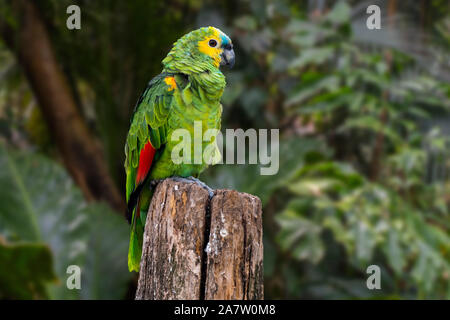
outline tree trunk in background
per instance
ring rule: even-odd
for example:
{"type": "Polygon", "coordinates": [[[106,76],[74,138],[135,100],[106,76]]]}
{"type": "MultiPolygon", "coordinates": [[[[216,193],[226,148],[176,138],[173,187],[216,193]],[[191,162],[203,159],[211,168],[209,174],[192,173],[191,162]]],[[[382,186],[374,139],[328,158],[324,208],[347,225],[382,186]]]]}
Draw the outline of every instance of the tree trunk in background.
{"type": "Polygon", "coordinates": [[[149,209],[145,227],[142,258],[136,300],[145,300],[204,299],[208,300],[227,299],[251,300],[263,299],[263,255],[261,202],[256,196],[229,190],[216,190],[211,200],[207,191],[195,183],[184,182],[174,179],[166,179],[157,186],[149,209]]]}
{"type": "Polygon", "coordinates": [[[104,159],[102,151],[98,142],[90,132],[76,105],[73,94],[70,89],[66,78],[56,59],[45,25],[33,1],[19,0],[12,5],[18,18],[18,25],[16,29],[11,29],[2,28],[2,33],[7,43],[15,53],[26,74],[51,133],[66,166],[76,182],[83,192],[88,200],[104,200],[117,210],[124,211],[125,206],[122,198],[108,171],[107,164],[104,159]],[[8,31],[13,31],[13,34],[8,34],[8,31]]]}

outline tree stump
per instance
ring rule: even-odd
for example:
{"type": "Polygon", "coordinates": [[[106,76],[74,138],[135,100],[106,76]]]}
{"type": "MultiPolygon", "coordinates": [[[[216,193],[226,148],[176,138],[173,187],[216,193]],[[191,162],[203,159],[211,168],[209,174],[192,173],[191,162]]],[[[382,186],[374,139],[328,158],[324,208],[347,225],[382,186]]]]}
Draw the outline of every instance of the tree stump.
{"type": "Polygon", "coordinates": [[[166,179],[157,186],[149,210],[146,222],[136,300],[209,299],[263,299],[263,254],[262,231],[262,212],[260,199],[251,195],[230,190],[216,190],[211,200],[207,191],[194,182],[181,182],[174,179],[166,179]]]}

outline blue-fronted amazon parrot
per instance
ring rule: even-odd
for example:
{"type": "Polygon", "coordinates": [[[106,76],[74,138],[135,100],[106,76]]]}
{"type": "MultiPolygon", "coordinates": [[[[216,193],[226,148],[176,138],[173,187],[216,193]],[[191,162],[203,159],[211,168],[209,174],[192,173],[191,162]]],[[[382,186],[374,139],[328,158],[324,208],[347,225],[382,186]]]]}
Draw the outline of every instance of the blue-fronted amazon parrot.
{"type": "MultiPolygon", "coordinates": [[[[226,34],[214,27],[204,27],[188,33],[174,43],[173,47],[162,62],[163,68],[161,73],[151,80],[136,104],[125,146],[126,196],[128,210],[127,216],[131,226],[128,265],[130,271],[139,271],[145,220],[153,192],[151,182],[169,177],[196,177],[214,160],[201,158],[201,163],[195,162],[176,164],[172,159],[171,154],[178,142],[174,142],[171,136],[176,129],[187,129],[193,138],[194,122],[200,121],[202,133],[209,129],[220,129],[222,109],[220,101],[226,84],[224,75],[219,68],[223,65],[233,66],[235,57],[231,40],[226,34]]],[[[212,142],[201,142],[203,147],[212,142]]],[[[194,155],[194,143],[192,143],[192,158],[194,155]]],[[[217,157],[213,151],[209,157],[217,157]]]]}

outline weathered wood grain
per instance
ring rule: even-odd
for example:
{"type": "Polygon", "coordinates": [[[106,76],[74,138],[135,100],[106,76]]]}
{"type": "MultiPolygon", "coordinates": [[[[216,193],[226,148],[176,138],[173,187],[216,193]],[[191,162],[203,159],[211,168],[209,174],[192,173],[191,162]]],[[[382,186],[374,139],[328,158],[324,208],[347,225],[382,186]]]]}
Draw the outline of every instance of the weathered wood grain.
{"type": "Polygon", "coordinates": [[[261,201],[256,197],[248,194],[227,190],[216,190],[211,200],[207,191],[195,183],[181,181],[174,179],[166,179],[156,188],[148,214],[145,228],[141,266],[136,299],[154,299],[158,300],[181,299],[263,299],[263,254],[261,201]]]}
{"type": "Polygon", "coordinates": [[[211,224],[209,240],[207,247],[207,262],[205,294],[205,299],[243,299],[247,300],[263,299],[263,253],[262,230],[261,201],[256,197],[248,194],[227,190],[217,190],[211,202],[211,224]]]}
{"type": "Polygon", "coordinates": [[[206,207],[208,203],[208,192],[201,187],[194,183],[181,183],[168,178],[158,185],[155,191],[147,217],[143,245],[143,259],[141,259],[140,273],[136,299],[168,300],[175,299],[200,299],[200,280],[204,239],[205,217],[206,207]]]}

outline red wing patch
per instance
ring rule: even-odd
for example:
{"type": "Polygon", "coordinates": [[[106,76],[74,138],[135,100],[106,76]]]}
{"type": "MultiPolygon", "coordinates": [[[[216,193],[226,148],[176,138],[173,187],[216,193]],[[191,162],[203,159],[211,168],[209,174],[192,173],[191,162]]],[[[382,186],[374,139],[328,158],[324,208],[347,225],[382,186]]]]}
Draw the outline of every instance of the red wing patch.
{"type": "Polygon", "coordinates": [[[156,150],[151,144],[149,140],[143,148],[140,153],[138,171],[136,177],[136,186],[143,182],[149,172],[156,150]]]}

